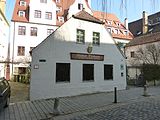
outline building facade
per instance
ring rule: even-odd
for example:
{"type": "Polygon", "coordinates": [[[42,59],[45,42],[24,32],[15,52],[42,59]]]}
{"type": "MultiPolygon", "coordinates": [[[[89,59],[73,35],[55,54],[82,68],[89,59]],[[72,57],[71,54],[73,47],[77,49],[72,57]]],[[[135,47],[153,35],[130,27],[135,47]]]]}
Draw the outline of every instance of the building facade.
{"type": "Polygon", "coordinates": [[[9,63],[8,65],[8,51],[9,37],[8,38],[9,34],[9,24],[5,16],[5,11],[6,1],[4,0],[2,1],[0,1],[0,52],[1,50],[0,55],[0,77],[6,77],[4,78],[9,79],[8,76],[9,78],[8,71],[9,73],[8,69],[9,65],[8,67],[9,63]]]}
{"type": "Polygon", "coordinates": [[[90,0],[38,0],[16,0],[15,6],[11,23],[10,46],[10,60],[11,64],[10,68],[12,76],[17,79],[17,76],[19,80],[19,75],[23,75],[26,74],[27,68],[29,65],[31,61],[31,57],[29,53],[29,51],[33,49],[35,47],[40,43],[49,35],[65,22],[67,21],[72,14],[77,12],[83,9],[83,7],[86,11],[91,12],[89,5],[91,3],[90,0]],[[73,11],[69,10],[71,9],[75,11],[73,11]]]}
{"type": "Polygon", "coordinates": [[[126,88],[126,67],[125,58],[116,45],[110,33],[106,31],[104,23],[83,10],[82,11],[73,16],[66,22],[49,36],[41,43],[37,47],[32,50],[31,77],[30,90],[30,100],[33,100],[47,98],[51,98],[69,96],[78,95],[88,93],[109,91],[113,91],[114,87],[116,87],[120,90],[126,88]]]}

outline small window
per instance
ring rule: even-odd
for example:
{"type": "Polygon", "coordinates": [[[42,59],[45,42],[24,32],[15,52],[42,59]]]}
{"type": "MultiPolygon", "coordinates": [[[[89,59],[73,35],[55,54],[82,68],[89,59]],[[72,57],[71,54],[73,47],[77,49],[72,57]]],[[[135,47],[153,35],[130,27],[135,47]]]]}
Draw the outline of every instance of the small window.
{"type": "Polygon", "coordinates": [[[52,34],[54,30],[52,29],[47,29],[47,36],[51,34],[51,32],[52,34]]]}
{"type": "Polygon", "coordinates": [[[33,36],[37,36],[37,28],[35,27],[31,27],[30,31],[30,35],[33,36]]]}
{"type": "Polygon", "coordinates": [[[70,63],[56,63],[56,82],[70,82],[70,63]]]}
{"type": "Polygon", "coordinates": [[[18,29],[18,35],[25,35],[26,33],[26,27],[24,26],[19,26],[18,29]]]}
{"type": "Polygon", "coordinates": [[[25,54],[25,47],[23,46],[18,46],[18,54],[16,55],[20,56],[24,56],[25,54]]]}
{"type": "Polygon", "coordinates": [[[83,81],[91,81],[92,80],[93,82],[94,78],[94,64],[83,64],[83,81]]]}
{"type": "Polygon", "coordinates": [[[107,28],[110,33],[111,33],[111,28],[107,28]]]}
{"type": "Polygon", "coordinates": [[[79,29],[77,29],[77,43],[84,43],[85,41],[85,30],[79,29]]]}
{"type": "Polygon", "coordinates": [[[79,3],[78,4],[78,10],[83,10],[83,4],[79,3]]]}
{"type": "Polygon", "coordinates": [[[45,14],[45,18],[51,20],[52,20],[52,12],[46,12],[45,14]]]}
{"type": "Polygon", "coordinates": [[[124,35],[127,36],[128,35],[128,31],[124,31],[124,35]]]}
{"type": "Polygon", "coordinates": [[[100,43],[100,33],[98,32],[93,32],[93,45],[99,45],[100,43]]]}
{"type": "Polygon", "coordinates": [[[62,8],[57,6],[56,11],[56,13],[58,13],[62,11],[62,8]]]}
{"type": "Polygon", "coordinates": [[[26,2],[22,0],[20,2],[20,6],[26,6],[26,2]]]}
{"type": "Polygon", "coordinates": [[[41,18],[41,11],[37,10],[35,10],[34,17],[37,18],[41,18]]]}
{"type": "Polygon", "coordinates": [[[58,16],[58,21],[63,23],[64,21],[64,17],[58,16]]]}
{"type": "Polygon", "coordinates": [[[47,3],[47,0],[40,0],[40,3],[47,3]]]}
{"type": "Polygon", "coordinates": [[[24,67],[19,67],[18,69],[18,73],[21,74],[26,74],[26,68],[24,67]]]}
{"type": "Polygon", "coordinates": [[[113,80],[113,65],[104,65],[104,80],[113,80]]]}
{"type": "Polygon", "coordinates": [[[131,54],[131,58],[134,58],[135,56],[135,52],[133,51],[129,54],[131,54]]]}
{"type": "Polygon", "coordinates": [[[117,29],[115,29],[115,34],[119,34],[119,30],[117,29]]]}
{"type": "Polygon", "coordinates": [[[20,17],[25,17],[25,11],[19,11],[18,14],[20,17]]]}
{"type": "Polygon", "coordinates": [[[108,25],[112,25],[112,21],[107,21],[108,25]]]}

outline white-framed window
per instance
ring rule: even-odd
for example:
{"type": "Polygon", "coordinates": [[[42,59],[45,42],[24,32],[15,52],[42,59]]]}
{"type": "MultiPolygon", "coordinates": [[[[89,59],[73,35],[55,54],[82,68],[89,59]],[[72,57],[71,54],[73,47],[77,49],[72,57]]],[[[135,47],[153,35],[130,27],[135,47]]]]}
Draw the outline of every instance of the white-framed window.
{"type": "Polygon", "coordinates": [[[37,36],[37,31],[38,31],[37,27],[31,27],[30,30],[30,35],[33,36],[37,36]]]}
{"type": "Polygon", "coordinates": [[[26,6],[26,2],[23,0],[20,1],[20,6],[26,6]]]}
{"type": "Polygon", "coordinates": [[[34,15],[35,18],[41,18],[41,11],[39,10],[35,10],[34,15]]]}
{"type": "Polygon", "coordinates": [[[93,45],[99,45],[100,43],[100,33],[98,32],[93,32],[93,45]]]}
{"type": "Polygon", "coordinates": [[[85,30],[79,29],[77,29],[77,43],[85,43],[85,30]]]}
{"type": "Polygon", "coordinates": [[[18,14],[20,17],[25,17],[25,11],[19,11],[18,14]]]}
{"type": "Polygon", "coordinates": [[[64,17],[58,16],[58,21],[60,22],[64,22],[64,17]]]}
{"type": "Polygon", "coordinates": [[[79,3],[78,4],[78,10],[83,10],[83,4],[79,3]]]}
{"type": "Polygon", "coordinates": [[[49,20],[52,20],[52,12],[46,12],[45,14],[45,18],[49,20]]]}
{"type": "Polygon", "coordinates": [[[47,3],[47,0],[40,0],[40,3],[47,3]]]}
{"type": "Polygon", "coordinates": [[[58,7],[57,5],[56,9],[56,13],[58,13],[62,11],[62,7],[58,7]]]}

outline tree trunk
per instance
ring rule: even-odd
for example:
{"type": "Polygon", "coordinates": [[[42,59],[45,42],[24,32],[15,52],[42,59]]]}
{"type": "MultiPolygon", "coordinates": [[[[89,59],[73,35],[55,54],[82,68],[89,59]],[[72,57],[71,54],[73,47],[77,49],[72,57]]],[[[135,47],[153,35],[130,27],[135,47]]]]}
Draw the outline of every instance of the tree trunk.
{"type": "Polygon", "coordinates": [[[154,86],[156,86],[156,80],[154,80],[154,86]]]}

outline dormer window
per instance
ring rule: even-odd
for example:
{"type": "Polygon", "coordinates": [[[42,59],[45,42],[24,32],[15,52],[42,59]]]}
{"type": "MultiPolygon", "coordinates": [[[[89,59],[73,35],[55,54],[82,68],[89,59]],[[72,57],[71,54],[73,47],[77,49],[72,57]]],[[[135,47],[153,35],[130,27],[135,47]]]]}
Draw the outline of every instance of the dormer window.
{"type": "Polygon", "coordinates": [[[64,22],[64,17],[58,16],[58,21],[60,22],[64,22]]]}
{"type": "Polygon", "coordinates": [[[79,3],[78,4],[78,10],[83,10],[83,4],[79,3]]]}
{"type": "Polygon", "coordinates": [[[25,11],[19,11],[18,14],[20,17],[25,17],[25,11]]]}
{"type": "Polygon", "coordinates": [[[112,25],[112,21],[107,21],[108,25],[112,25]]]}
{"type": "Polygon", "coordinates": [[[111,33],[111,28],[107,28],[110,33],[111,33]]]}
{"type": "Polygon", "coordinates": [[[20,2],[20,6],[26,6],[26,2],[22,0],[20,2]]]}
{"type": "Polygon", "coordinates": [[[57,6],[56,13],[58,13],[62,11],[62,8],[57,6]]]}
{"type": "Polygon", "coordinates": [[[124,35],[127,36],[128,35],[128,31],[124,31],[124,35]]]}

